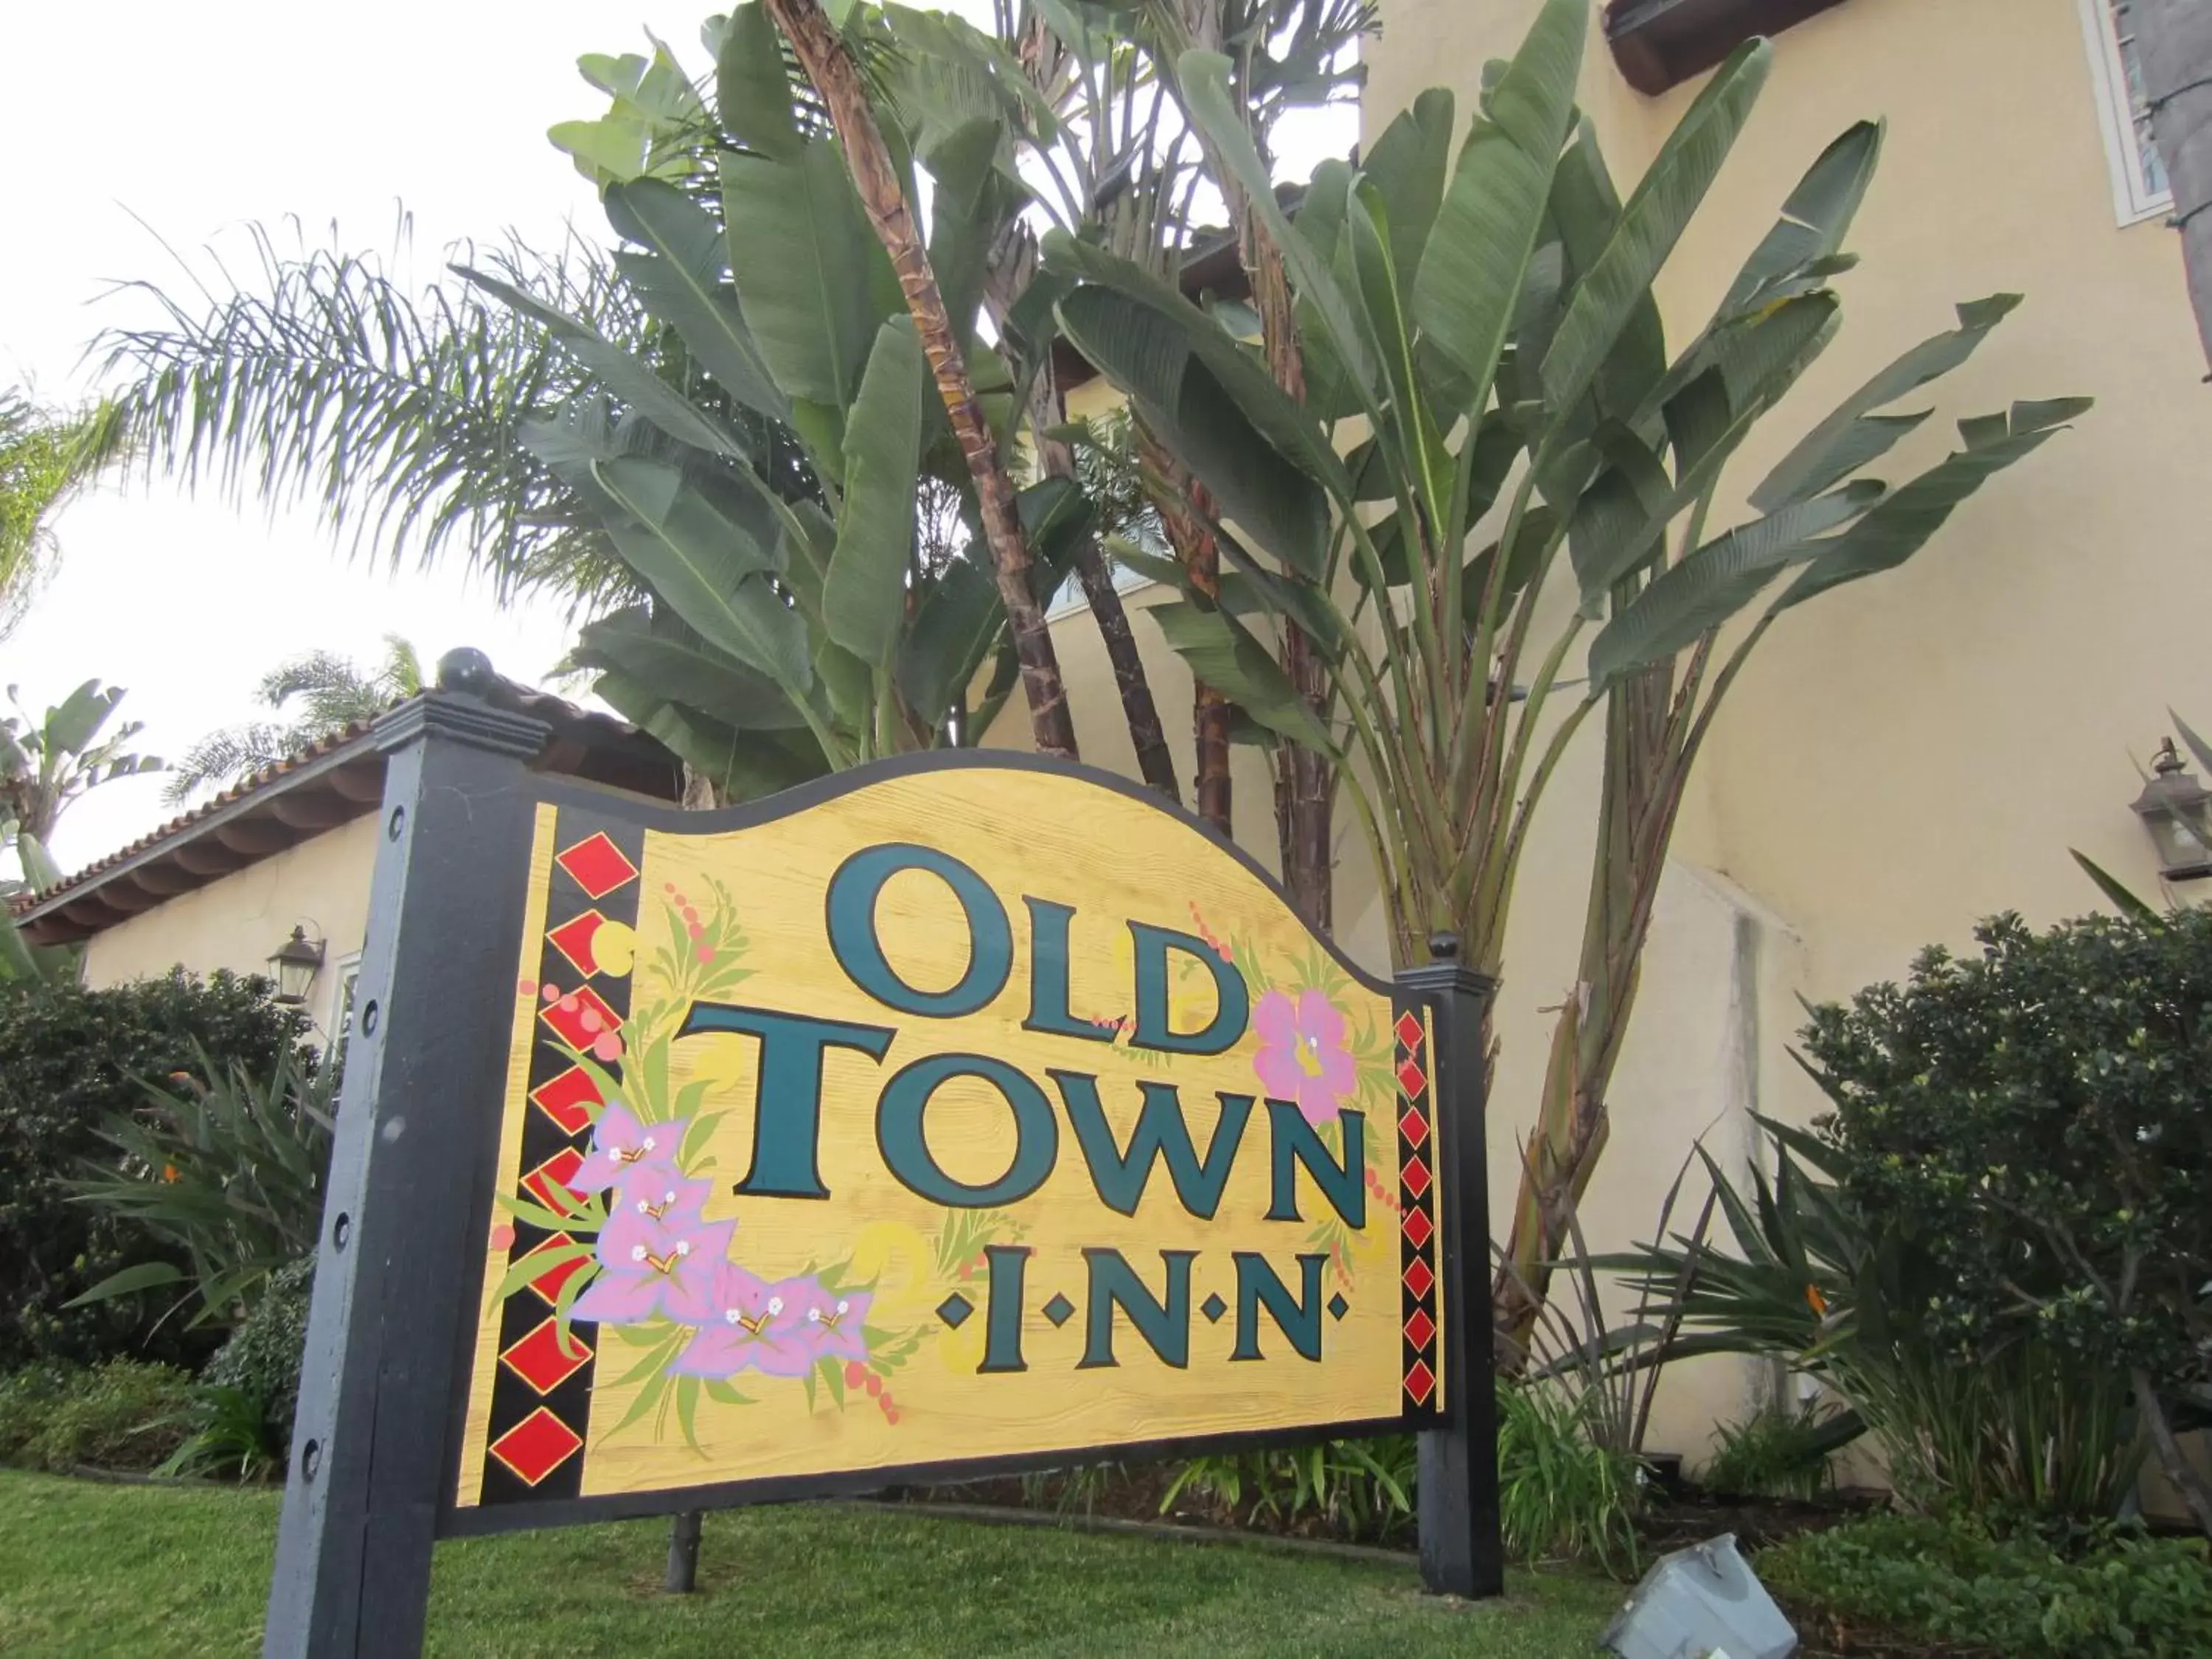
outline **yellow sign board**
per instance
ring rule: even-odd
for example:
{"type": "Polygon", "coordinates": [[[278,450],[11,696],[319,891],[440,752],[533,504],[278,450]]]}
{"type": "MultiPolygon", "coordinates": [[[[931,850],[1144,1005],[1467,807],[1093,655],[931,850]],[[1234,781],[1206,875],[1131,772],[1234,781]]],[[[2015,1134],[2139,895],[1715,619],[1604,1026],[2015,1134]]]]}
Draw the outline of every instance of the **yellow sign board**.
{"type": "Polygon", "coordinates": [[[453,1502],[456,1508],[756,1484],[822,1491],[825,1478],[1020,1464],[1053,1455],[1431,1419],[1441,1408],[1430,1016],[1337,956],[1243,855],[1133,793],[1066,770],[966,762],[878,770],[670,830],[569,797],[537,808],[501,1135],[453,1502]]]}

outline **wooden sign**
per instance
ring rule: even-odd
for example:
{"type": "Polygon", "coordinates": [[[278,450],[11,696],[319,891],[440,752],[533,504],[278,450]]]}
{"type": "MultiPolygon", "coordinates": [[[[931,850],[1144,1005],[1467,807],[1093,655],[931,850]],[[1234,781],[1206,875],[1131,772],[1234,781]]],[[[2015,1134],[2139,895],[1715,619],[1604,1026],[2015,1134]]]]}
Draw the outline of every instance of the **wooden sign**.
{"type": "Polygon", "coordinates": [[[589,807],[540,805],[533,828],[507,1076],[456,1506],[957,1465],[1293,1429],[1382,1427],[1438,1404],[1428,1026],[1302,926],[1272,885],[1193,827],[1130,795],[1066,772],[965,767],[856,775],[812,802],[742,828],[646,830],[589,807]]]}
{"type": "Polygon", "coordinates": [[[379,1585],[426,1574],[430,1536],[877,1487],[1076,1461],[1455,1424],[1462,1384],[1488,1424],[1486,1310],[1460,1333],[1449,1291],[1468,1272],[1449,1206],[1480,1145],[1439,1109],[1455,1008],[1444,985],[1376,982],[1297,919],[1279,889],[1242,853],[1120,779],[1019,757],[963,752],[860,769],[744,809],[690,814],[524,773],[518,736],[486,779],[501,715],[446,696],[387,772],[387,837],[313,1314],[268,1652],[412,1651],[363,1615],[379,1585]]]}

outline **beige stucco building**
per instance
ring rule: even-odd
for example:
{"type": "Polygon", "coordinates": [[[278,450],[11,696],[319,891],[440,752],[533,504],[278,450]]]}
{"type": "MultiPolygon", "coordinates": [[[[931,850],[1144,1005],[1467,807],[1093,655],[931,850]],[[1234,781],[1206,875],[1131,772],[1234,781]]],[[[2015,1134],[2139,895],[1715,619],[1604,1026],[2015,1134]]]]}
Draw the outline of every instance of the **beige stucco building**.
{"type": "MultiPolygon", "coordinates": [[[[2192,470],[2212,448],[2212,401],[2154,163],[2137,141],[2109,0],[1734,0],[1706,11],[1806,16],[1778,35],[1771,83],[1747,134],[1662,281],[1662,304],[1678,341],[1702,321],[1808,163],[1845,126],[1870,115],[1889,122],[1883,167],[1850,240],[1864,263],[1843,279],[1844,331],[1733,470],[1741,489],[1843,396],[1911,344],[1951,325],[1954,302],[2017,290],[2028,302],[1938,393],[1942,410],[1890,464],[1895,477],[1939,456],[1953,419],[2029,398],[2093,394],[2096,410],[1966,506],[1911,566],[1795,611],[1775,632],[1726,706],[1694,776],[1645,963],[1641,1000],[1611,1098],[1612,1139],[1584,1210],[1597,1249],[1649,1235],[1661,1194],[1699,1135],[1726,1160],[1749,1153],[1753,1109],[1804,1117],[1819,1102],[1787,1055],[1802,998],[1827,1000],[1902,973],[1923,944],[1965,945],[1977,917],[2012,908],[2042,923],[2094,908],[2097,897],[2068,854],[2077,848],[2142,890],[2157,878],[2150,845],[2127,808],[2171,705],[2212,711],[2197,664],[2207,582],[2207,532],[2192,470]]],[[[258,968],[292,925],[308,920],[329,942],[316,1012],[333,1023],[363,925],[370,844],[367,823],[343,812],[215,874],[169,887],[155,844],[109,861],[79,902],[125,894],[91,941],[89,975],[102,983],[168,966],[258,968]]],[[[1572,993],[1595,812],[1597,736],[1587,731],[1551,791],[1522,878],[1497,1012],[1502,1046],[1491,1118],[1494,1207],[1507,1200],[1539,1085],[1553,1009],[1572,993]]],[[[1370,140],[1422,88],[1442,81],[1471,110],[1483,62],[1517,44],[1538,0],[1382,0],[1362,122],[1370,140]]],[[[1650,97],[1626,80],[1598,27],[1587,54],[1583,96],[1626,191],[1694,94],[1694,82],[1650,97]]],[[[1079,607],[1054,624],[1085,758],[1128,773],[1135,767],[1096,629],[1079,607]]],[[[1716,1418],[1742,1415],[1774,1387],[1763,1369],[1717,1361],[1669,1379],[1652,1443],[1699,1454],[1716,1418]]],[[[1337,932],[1349,951],[1378,971],[1389,967],[1375,883],[1347,812],[1338,819],[1337,932]]],[[[1135,625],[1188,781],[1190,677],[1141,617],[1135,625]]],[[[1272,793],[1262,761],[1237,750],[1238,840],[1273,861],[1272,793]]],[[[1018,711],[1000,723],[994,742],[1024,741],[1018,711]]]]}
{"type": "MultiPolygon", "coordinates": [[[[2099,907],[2069,849],[2079,848],[2142,891],[2158,882],[2152,846],[2128,808],[2172,707],[2212,706],[2198,666],[2212,540],[2193,471],[2212,450],[2212,399],[2154,161],[2137,139],[2110,0],[1842,0],[1777,34],[1770,82],[1747,131],[1662,280],[1662,305],[1678,347],[1710,313],[1807,165],[1855,120],[1887,119],[1882,167],[1849,240],[1863,263],[1843,278],[1844,331],[1734,464],[1728,484],[1747,490],[1813,422],[1905,349],[1954,325],[1953,304],[2004,291],[2027,300],[1974,359],[1935,387],[1939,413],[1879,472],[1902,478],[1956,445],[1950,422],[2023,398],[2091,394],[2095,410],[1966,505],[1914,562],[1795,611],[1772,634],[1725,706],[1692,779],[1645,962],[1642,994],[1610,1101],[1612,1138],[1583,1209],[1597,1249],[1650,1236],[1662,1194],[1697,1136],[1725,1158],[1748,1152],[1753,1109],[1803,1118],[1821,1103],[1787,1054],[1801,1006],[1902,975],[1923,944],[1966,946],[1976,919],[2009,908],[2041,924],[2099,907]]],[[[1572,992],[1594,835],[1599,738],[1589,729],[1549,793],[1516,900],[1497,1017],[1503,1045],[1491,1111],[1493,1214],[1510,1194],[1557,1006],[1572,992]]],[[[1539,0],[1382,0],[1361,120],[1369,142],[1425,87],[1449,86],[1466,120],[1484,63],[1517,46],[1539,0]]],[[[1582,96],[1626,194],[1700,84],[1648,96],[1630,86],[1597,24],[1586,52],[1582,96]]],[[[1715,1416],[1741,1415],[1773,1382],[1762,1370],[1711,1361],[1668,1382],[1653,1443],[1698,1453],[1715,1416]]],[[[1101,647],[1085,617],[1056,628],[1085,759],[1134,769],[1101,647]]],[[[1357,830],[1339,814],[1338,936],[1364,963],[1387,969],[1386,933],[1357,830]]],[[[1259,757],[1237,750],[1237,838],[1273,857],[1272,793],[1259,757]]],[[[1187,780],[1189,678],[1137,622],[1187,780]]],[[[1734,0],[1682,11],[1802,16],[1806,0],[1734,0]]],[[[1625,2],[1615,15],[1671,9],[1625,2]]],[[[1022,742],[1018,717],[993,735],[1022,742]]]]}

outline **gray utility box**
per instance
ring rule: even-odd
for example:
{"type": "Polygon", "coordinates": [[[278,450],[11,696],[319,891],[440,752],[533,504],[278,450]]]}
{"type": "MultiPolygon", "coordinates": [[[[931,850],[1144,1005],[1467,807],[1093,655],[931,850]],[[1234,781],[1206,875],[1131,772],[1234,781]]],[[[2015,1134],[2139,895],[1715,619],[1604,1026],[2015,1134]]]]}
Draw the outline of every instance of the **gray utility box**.
{"type": "Polygon", "coordinates": [[[1644,1579],[1601,1638],[1601,1644],[1621,1659],[1787,1659],[1799,1646],[1796,1632],[1738,1552],[1734,1534],[1724,1534],[1706,1543],[1665,1556],[1644,1579]]]}

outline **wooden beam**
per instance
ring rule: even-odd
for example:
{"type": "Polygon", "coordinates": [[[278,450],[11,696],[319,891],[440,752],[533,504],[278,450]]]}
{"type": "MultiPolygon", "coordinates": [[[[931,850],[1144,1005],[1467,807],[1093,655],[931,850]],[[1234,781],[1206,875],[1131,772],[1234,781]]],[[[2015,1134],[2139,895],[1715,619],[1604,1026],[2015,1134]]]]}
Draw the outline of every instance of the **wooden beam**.
{"type": "Polygon", "coordinates": [[[300,838],[283,824],[268,820],[240,819],[219,825],[214,831],[215,839],[248,860],[286,849],[300,838]]]}
{"type": "Polygon", "coordinates": [[[166,860],[140,866],[125,872],[121,878],[134,883],[157,899],[187,891],[201,884],[200,879],[166,860]]]}
{"type": "Polygon", "coordinates": [[[178,845],[168,855],[180,869],[204,878],[217,878],[234,871],[252,860],[213,839],[204,837],[178,845]]]}
{"type": "Polygon", "coordinates": [[[276,796],[269,803],[269,813],[282,823],[311,834],[331,829],[359,815],[356,805],[318,790],[305,790],[276,796]]]}
{"type": "Polygon", "coordinates": [[[334,791],[349,801],[369,805],[378,805],[382,798],[384,781],[384,766],[380,757],[344,767],[330,774],[328,781],[334,791]]]}

